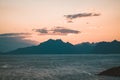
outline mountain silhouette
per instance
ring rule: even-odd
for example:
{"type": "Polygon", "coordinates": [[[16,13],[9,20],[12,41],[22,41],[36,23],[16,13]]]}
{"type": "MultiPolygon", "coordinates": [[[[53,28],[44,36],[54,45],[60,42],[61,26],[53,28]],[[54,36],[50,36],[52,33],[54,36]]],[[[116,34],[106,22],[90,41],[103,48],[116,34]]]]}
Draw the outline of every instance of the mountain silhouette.
{"type": "Polygon", "coordinates": [[[120,53],[120,42],[116,40],[115,40],[111,42],[105,42],[91,43],[87,42],[75,45],[72,45],[72,44],[68,42],[64,42],[60,39],[55,40],[51,39],[50,39],[47,41],[43,42],[36,46],[32,46],[23,48],[21,48],[5,53],[8,54],[84,54],[82,53],[88,54],[92,53],[101,54],[107,54],[116,53],[120,53]]]}
{"type": "Polygon", "coordinates": [[[66,43],[59,39],[56,40],[50,39],[49,40],[39,44],[38,46],[33,46],[24,48],[20,48],[16,50],[9,52],[7,53],[14,54],[66,54],[73,53],[74,47],[74,45],[70,44],[72,43],[66,42],[66,43]]]}
{"type": "Polygon", "coordinates": [[[94,48],[95,43],[94,45],[92,42],[92,44],[88,42],[86,42],[79,44],[75,45],[75,49],[76,53],[92,53],[94,48]]]}
{"type": "Polygon", "coordinates": [[[24,39],[21,37],[0,37],[0,51],[3,52],[7,52],[20,48],[27,47],[35,45],[36,42],[31,40],[25,39],[24,39]]]}
{"type": "Polygon", "coordinates": [[[94,48],[93,53],[103,53],[101,54],[108,53],[108,54],[112,53],[110,54],[115,53],[120,53],[120,42],[116,40],[115,40],[111,42],[102,42],[96,43],[96,44],[94,48]]]}

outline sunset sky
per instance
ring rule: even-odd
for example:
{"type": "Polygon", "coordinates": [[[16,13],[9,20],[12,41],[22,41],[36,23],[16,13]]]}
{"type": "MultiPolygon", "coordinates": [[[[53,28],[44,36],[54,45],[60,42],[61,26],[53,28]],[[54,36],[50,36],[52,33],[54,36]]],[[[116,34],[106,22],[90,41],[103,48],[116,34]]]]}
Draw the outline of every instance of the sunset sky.
{"type": "Polygon", "coordinates": [[[120,41],[120,0],[0,0],[0,38],[7,37],[17,38],[21,38],[21,40],[26,39],[32,40],[33,41],[37,41],[37,44],[41,42],[45,41],[49,39],[61,39],[66,42],[70,42],[74,44],[90,41],[89,42],[109,41],[111,41],[115,39],[120,41]]]}

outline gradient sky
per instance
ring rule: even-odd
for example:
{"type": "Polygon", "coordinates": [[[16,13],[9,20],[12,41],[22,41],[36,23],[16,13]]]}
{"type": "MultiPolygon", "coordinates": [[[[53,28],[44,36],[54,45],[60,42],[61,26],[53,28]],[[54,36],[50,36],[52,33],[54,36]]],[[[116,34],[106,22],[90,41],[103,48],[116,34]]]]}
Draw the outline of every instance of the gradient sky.
{"type": "MultiPolygon", "coordinates": [[[[107,41],[111,41],[115,39],[118,40],[120,40],[120,0],[0,0],[0,33],[3,37],[4,35],[1,34],[20,33],[30,33],[30,35],[24,35],[24,39],[25,38],[36,41],[39,43],[40,42],[46,41],[46,40],[51,38],[54,39],[61,39],[65,41],[66,42],[67,41],[72,43],[75,44],[88,41],[91,42],[107,41]],[[65,15],[71,15],[73,16],[77,14],[86,14],[90,13],[95,14],[99,14],[99,16],[88,16],[78,17],[73,19],[69,19],[65,17],[65,15]],[[72,22],[70,24],[68,21],[69,20],[72,22]],[[78,33],[74,31],[79,31],[79,33],[78,33]],[[49,32],[46,33],[45,30],[49,32]],[[55,32],[56,30],[57,32],[57,33],[55,32]]],[[[14,36],[19,36],[19,34],[18,34],[14,36]]]]}

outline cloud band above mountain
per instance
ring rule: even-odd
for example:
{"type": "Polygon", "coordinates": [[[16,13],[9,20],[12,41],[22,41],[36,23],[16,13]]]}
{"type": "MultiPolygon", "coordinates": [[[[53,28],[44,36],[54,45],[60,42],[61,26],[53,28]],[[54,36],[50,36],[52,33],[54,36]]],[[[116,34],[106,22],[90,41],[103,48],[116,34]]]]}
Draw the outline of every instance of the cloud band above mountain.
{"type": "Polygon", "coordinates": [[[14,37],[23,36],[27,36],[32,34],[29,33],[3,33],[5,34],[0,34],[0,37],[14,37]]]}
{"type": "Polygon", "coordinates": [[[74,34],[78,34],[80,31],[69,29],[62,27],[55,27],[57,28],[53,29],[53,33],[58,33],[59,32],[65,34],[69,34],[70,33],[74,34]]]}
{"type": "Polygon", "coordinates": [[[76,34],[80,33],[80,31],[66,28],[62,27],[56,27],[52,29],[41,28],[43,29],[35,29],[32,31],[38,32],[42,35],[65,35],[72,34],[76,34]]]}
{"type": "Polygon", "coordinates": [[[78,14],[66,15],[63,16],[67,18],[69,19],[72,19],[84,17],[86,17],[96,16],[100,16],[100,14],[99,13],[78,13],[78,14]]]}
{"type": "Polygon", "coordinates": [[[65,19],[66,17],[68,21],[70,24],[72,21],[71,20],[73,19],[85,17],[100,16],[102,14],[99,13],[80,13],[76,14],[66,15],[64,15],[65,19]]]}

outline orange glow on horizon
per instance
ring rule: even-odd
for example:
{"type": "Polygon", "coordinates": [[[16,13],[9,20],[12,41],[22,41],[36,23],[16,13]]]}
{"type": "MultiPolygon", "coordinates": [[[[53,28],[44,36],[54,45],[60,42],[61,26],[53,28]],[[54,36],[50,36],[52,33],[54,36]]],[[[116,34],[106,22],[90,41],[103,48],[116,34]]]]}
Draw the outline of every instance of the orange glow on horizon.
{"type": "Polygon", "coordinates": [[[107,0],[103,1],[97,0],[70,0],[68,4],[68,0],[60,0],[62,1],[56,0],[34,0],[36,1],[30,0],[1,0],[0,3],[0,14],[1,12],[0,19],[0,34],[7,33],[22,33],[20,32],[32,33],[32,35],[27,39],[30,39],[39,42],[37,43],[45,41],[51,38],[52,39],[61,39],[66,42],[69,42],[75,44],[83,42],[94,42],[105,41],[120,40],[120,0],[107,0]],[[56,26],[65,27],[65,28],[73,30],[77,30],[81,32],[81,33],[77,34],[59,35],[60,34],[53,35],[55,34],[47,35],[39,35],[39,33],[31,30],[34,29],[38,29],[45,28],[50,29],[56,26]],[[66,17],[65,19],[64,15],[78,14],[81,13],[100,13],[100,16],[96,16],[82,17],[75,18],[71,20],[71,23],[68,23],[66,17]]]}

